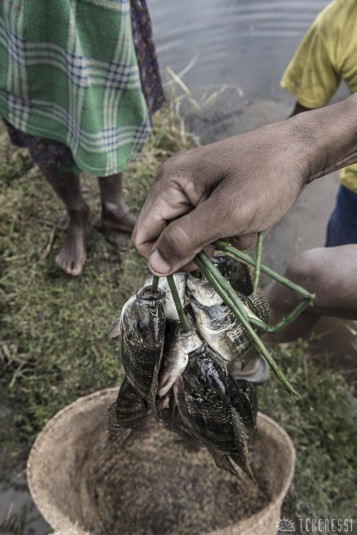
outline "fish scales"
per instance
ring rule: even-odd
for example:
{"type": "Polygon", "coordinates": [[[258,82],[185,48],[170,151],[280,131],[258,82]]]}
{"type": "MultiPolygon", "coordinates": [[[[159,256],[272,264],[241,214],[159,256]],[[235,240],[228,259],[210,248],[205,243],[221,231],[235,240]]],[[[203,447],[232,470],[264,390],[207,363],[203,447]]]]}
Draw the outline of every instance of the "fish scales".
{"type": "Polygon", "coordinates": [[[175,398],[181,418],[185,426],[206,446],[213,456],[217,465],[238,476],[237,472],[232,464],[231,459],[254,480],[249,464],[247,436],[243,422],[238,413],[232,405],[227,379],[228,375],[224,367],[216,361],[215,356],[207,345],[190,354],[188,364],[184,372],[174,385],[175,398]]]}
{"type": "Polygon", "coordinates": [[[202,339],[198,336],[195,330],[185,333],[179,321],[175,321],[167,322],[165,337],[164,353],[159,376],[158,397],[166,395],[176,380],[183,372],[187,365],[189,353],[199,348],[203,343],[202,339]]]}
{"type": "MultiPolygon", "coordinates": [[[[189,274],[187,282],[187,294],[190,300],[195,317],[198,332],[212,349],[221,355],[227,362],[241,358],[253,344],[251,338],[244,327],[230,309],[217,294],[206,279],[199,279],[189,274]]],[[[244,298],[243,303],[248,314],[252,317],[256,317],[264,321],[268,321],[269,317],[269,306],[266,297],[261,294],[255,294],[244,298]]],[[[261,332],[258,328],[253,327],[256,332],[261,332]]]]}
{"type": "Polygon", "coordinates": [[[127,430],[137,428],[141,426],[149,415],[148,405],[140,396],[132,386],[126,377],[125,377],[120,387],[116,401],[107,409],[106,416],[106,427],[109,434],[109,440],[113,440],[124,435],[127,430]]]}
{"type": "Polygon", "coordinates": [[[232,417],[234,429],[234,447],[230,454],[230,457],[254,482],[255,480],[252,470],[250,466],[249,461],[248,439],[243,421],[238,412],[232,407],[232,417]]]}
{"type": "Polygon", "coordinates": [[[243,422],[245,427],[253,431],[256,429],[256,420],[258,408],[258,401],[256,388],[253,384],[241,379],[236,379],[230,374],[228,374],[228,383],[231,401],[234,408],[237,411],[243,422]]]}
{"type": "Polygon", "coordinates": [[[120,335],[121,357],[124,370],[129,381],[136,391],[148,402],[150,406],[154,406],[158,382],[158,376],[163,354],[165,325],[165,310],[164,306],[165,294],[160,290],[154,293],[148,288],[143,288],[139,293],[128,301],[123,308],[118,329],[118,322],[115,323],[111,332],[111,338],[115,337],[120,335]]]}
{"type": "Polygon", "coordinates": [[[210,358],[210,352],[208,347],[204,346],[191,354],[185,371],[182,376],[182,383],[176,400],[179,411],[186,426],[208,446],[228,454],[233,448],[233,425],[231,419],[231,403],[223,369],[210,358]]]}

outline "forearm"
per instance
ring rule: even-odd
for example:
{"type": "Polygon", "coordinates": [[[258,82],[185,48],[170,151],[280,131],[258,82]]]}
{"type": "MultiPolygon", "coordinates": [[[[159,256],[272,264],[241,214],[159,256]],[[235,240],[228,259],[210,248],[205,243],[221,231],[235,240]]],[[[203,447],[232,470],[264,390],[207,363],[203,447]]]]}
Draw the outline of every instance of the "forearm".
{"type": "Polygon", "coordinates": [[[250,246],[256,233],[272,226],[286,213],[306,184],[319,177],[357,161],[357,93],[340,103],[304,113],[270,125],[177,155],[166,162],[161,168],[140,215],[133,237],[134,243],[139,251],[149,259],[150,269],[157,275],[172,273],[187,265],[200,250],[219,239],[229,237],[242,248],[250,246]]]}
{"type": "Polygon", "coordinates": [[[303,113],[289,119],[296,130],[297,139],[302,143],[304,155],[307,159],[308,169],[306,180],[306,185],[315,179],[353,163],[357,163],[357,94],[355,93],[339,103],[303,113]]]}

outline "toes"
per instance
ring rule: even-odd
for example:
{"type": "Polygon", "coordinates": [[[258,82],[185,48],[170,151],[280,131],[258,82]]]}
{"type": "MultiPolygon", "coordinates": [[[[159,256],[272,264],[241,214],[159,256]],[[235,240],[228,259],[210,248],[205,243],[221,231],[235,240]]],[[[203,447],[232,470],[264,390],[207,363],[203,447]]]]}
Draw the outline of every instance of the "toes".
{"type": "Polygon", "coordinates": [[[74,259],[68,256],[66,252],[62,250],[56,257],[55,260],[56,264],[64,271],[68,274],[73,276],[77,276],[81,275],[86,258],[86,255],[79,259],[74,260],[74,259]]]}

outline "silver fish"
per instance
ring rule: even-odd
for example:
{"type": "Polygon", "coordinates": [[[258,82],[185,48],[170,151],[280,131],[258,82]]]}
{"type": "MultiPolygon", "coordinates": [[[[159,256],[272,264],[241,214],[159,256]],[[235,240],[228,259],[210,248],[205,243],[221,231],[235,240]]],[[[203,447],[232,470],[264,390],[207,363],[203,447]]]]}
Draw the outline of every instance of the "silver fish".
{"type": "MultiPolygon", "coordinates": [[[[178,320],[179,318],[177,312],[168,283],[166,277],[160,277],[158,286],[161,290],[165,292],[166,296],[165,301],[165,313],[167,319],[178,320]]],[[[185,294],[186,280],[187,274],[182,272],[178,272],[173,275],[174,280],[180,300],[184,307],[185,294]]],[[[151,286],[153,278],[152,274],[149,274],[145,280],[145,286],[151,286]]]]}
{"type": "Polygon", "coordinates": [[[225,469],[237,476],[237,472],[231,461],[232,460],[254,480],[253,474],[249,465],[247,436],[244,425],[236,409],[232,406],[226,372],[222,366],[216,362],[214,356],[206,344],[189,355],[189,362],[182,376],[177,379],[174,386],[175,399],[182,421],[191,433],[195,437],[204,444],[214,457],[217,466],[225,469]]]}
{"type": "Polygon", "coordinates": [[[180,323],[175,321],[170,323],[166,329],[164,350],[164,354],[159,376],[158,396],[163,397],[170,389],[176,380],[183,372],[188,362],[188,354],[197,349],[203,344],[203,340],[198,335],[194,329],[189,332],[184,332],[180,323]]]}
{"type": "Polygon", "coordinates": [[[144,287],[139,293],[128,300],[123,307],[120,318],[114,322],[109,335],[110,339],[115,339],[120,337],[121,357],[124,369],[129,382],[150,407],[154,407],[158,383],[158,376],[163,355],[165,326],[165,294],[161,289],[153,293],[150,288],[144,287]]]}
{"type": "MultiPolygon", "coordinates": [[[[212,349],[228,362],[242,357],[252,345],[252,341],[246,330],[229,308],[214,290],[206,279],[199,279],[189,274],[187,281],[187,294],[191,302],[191,305],[195,315],[197,330],[202,337],[212,349]]],[[[269,314],[269,306],[266,298],[261,294],[255,294],[244,298],[243,305],[248,315],[254,317],[267,321],[269,314]]]]}

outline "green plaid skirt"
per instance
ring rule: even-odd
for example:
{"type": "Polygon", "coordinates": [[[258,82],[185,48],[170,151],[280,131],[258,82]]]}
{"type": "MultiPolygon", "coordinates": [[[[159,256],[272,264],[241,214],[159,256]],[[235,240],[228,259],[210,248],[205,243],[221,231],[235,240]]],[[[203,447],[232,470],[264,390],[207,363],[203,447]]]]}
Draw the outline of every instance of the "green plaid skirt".
{"type": "Polygon", "coordinates": [[[29,148],[35,162],[39,165],[54,163],[60,167],[80,170],[96,176],[107,176],[124,170],[128,162],[140,152],[150,131],[150,113],[162,106],[163,94],[152,36],[150,21],[145,0],[51,0],[3,0],[0,6],[0,113],[4,119],[13,142],[29,148]]]}

